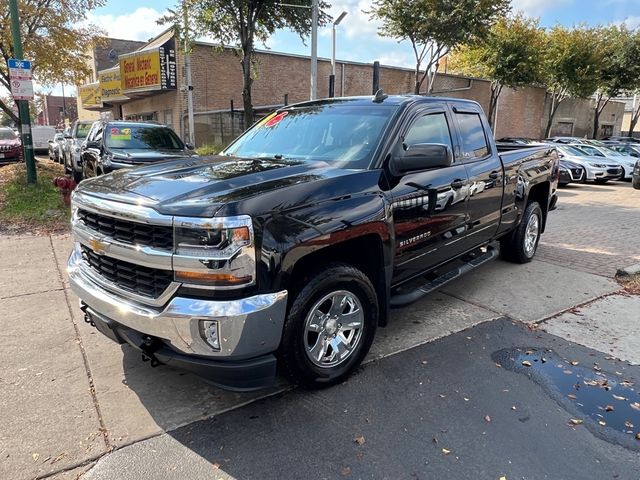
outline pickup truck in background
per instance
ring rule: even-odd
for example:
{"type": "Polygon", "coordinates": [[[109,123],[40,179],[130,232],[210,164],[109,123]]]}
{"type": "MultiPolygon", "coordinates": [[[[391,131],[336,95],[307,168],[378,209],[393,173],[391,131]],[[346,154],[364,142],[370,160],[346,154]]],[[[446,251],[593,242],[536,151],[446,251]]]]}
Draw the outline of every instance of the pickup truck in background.
{"type": "Polygon", "coordinates": [[[308,102],[282,108],[253,126],[218,156],[178,160],[120,171],[84,181],[73,194],[72,225],[76,244],[67,264],[71,285],[79,297],[87,321],[112,340],[137,348],[152,365],[167,364],[192,371],[227,389],[248,390],[269,386],[274,380],[277,366],[291,381],[310,388],[329,386],[345,379],[361,363],[374,339],[376,328],[388,324],[390,308],[406,305],[501,254],[507,260],[523,264],[533,259],[550,210],[554,208],[559,170],[558,158],[554,146],[537,146],[500,153],[479,104],[464,100],[416,96],[388,96],[379,91],[375,97],[354,97],[308,102]]]}

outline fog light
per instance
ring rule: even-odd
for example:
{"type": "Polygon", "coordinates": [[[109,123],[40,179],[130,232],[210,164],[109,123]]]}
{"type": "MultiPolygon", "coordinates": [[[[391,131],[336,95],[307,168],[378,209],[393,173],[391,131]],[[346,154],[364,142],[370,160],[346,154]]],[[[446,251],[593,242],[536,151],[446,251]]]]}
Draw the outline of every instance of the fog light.
{"type": "Polygon", "coordinates": [[[218,326],[218,321],[200,321],[200,332],[203,339],[211,346],[218,351],[220,348],[220,344],[218,326]]]}

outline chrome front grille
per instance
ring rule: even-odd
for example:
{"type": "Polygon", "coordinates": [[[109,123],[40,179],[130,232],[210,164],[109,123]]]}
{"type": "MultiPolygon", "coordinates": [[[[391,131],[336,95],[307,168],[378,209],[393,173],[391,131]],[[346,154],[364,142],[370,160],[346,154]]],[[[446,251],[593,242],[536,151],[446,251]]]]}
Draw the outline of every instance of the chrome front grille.
{"type": "Polygon", "coordinates": [[[151,298],[157,298],[167,289],[173,280],[173,273],[167,270],[163,270],[141,266],[111,257],[98,254],[85,245],[81,245],[82,258],[87,265],[102,277],[126,291],[139,295],[151,298]]]}
{"type": "Polygon", "coordinates": [[[129,221],[80,209],[78,212],[78,220],[82,222],[88,228],[101,234],[109,237],[120,242],[132,245],[141,245],[169,251],[173,250],[173,230],[171,226],[153,225],[129,221]]]}

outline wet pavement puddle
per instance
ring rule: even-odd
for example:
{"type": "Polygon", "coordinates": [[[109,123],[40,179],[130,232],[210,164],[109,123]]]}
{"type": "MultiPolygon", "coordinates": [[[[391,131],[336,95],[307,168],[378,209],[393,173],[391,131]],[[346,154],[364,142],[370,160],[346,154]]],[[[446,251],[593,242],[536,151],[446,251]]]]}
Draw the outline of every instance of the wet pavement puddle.
{"type": "Polygon", "coordinates": [[[598,436],[630,448],[640,450],[640,385],[634,385],[634,381],[626,378],[622,372],[607,372],[602,370],[598,363],[593,363],[587,365],[561,357],[551,350],[528,348],[503,349],[491,355],[494,362],[504,368],[527,376],[540,385],[566,409],[575,416],[568,419],[568,424],[575,427],[583,424],[598,436]]]}

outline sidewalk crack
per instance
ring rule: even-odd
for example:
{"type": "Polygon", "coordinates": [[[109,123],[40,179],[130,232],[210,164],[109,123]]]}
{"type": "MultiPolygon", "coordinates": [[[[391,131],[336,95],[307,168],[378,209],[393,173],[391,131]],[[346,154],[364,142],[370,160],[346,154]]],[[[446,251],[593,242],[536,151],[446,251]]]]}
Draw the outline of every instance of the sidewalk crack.
{"type": "MultiPolygon", "coordinates": [[[[73,310],[70,301],[68,289],[63,289],[66,304],[75,333],[77,343],[80,349],[89,385],[89,389],[99,422],[99,430],[102,435],[107,451],[114,450],[110,442],[108,431],[104,422],[96,392],[95,385],[84,344],[76,321],[75,320],[73,310]]],[[[64,281],[63,273],[60,268],[59,260],[54,247],[52,237],[49,235],[49,239],[57,269],[59,279],[64,285],[64,281]]]]}

